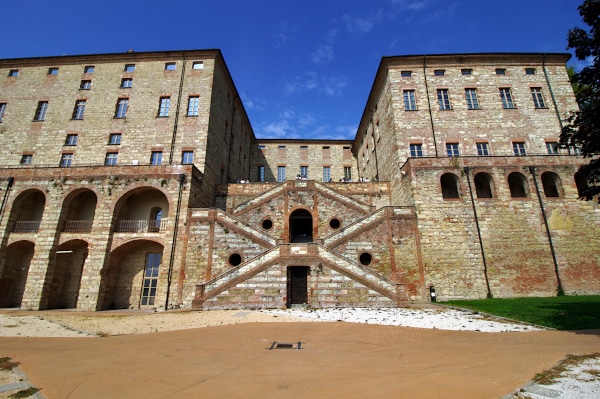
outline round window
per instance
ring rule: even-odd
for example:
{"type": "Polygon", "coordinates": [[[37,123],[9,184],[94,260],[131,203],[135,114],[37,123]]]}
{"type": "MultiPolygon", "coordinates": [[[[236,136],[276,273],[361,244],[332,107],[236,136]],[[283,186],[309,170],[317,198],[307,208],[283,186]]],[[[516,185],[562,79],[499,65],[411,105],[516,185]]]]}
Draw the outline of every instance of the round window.
{"type": "Polygon", "coordinates": [[[372,261],[372,257],[371,254],[364,252],[366,253],[362,253],[359,258],[360,263],[365,266],[369,265],[372,261]]]}
{"type": "Polygon", "coordinates": [[[340,220],[336,218],[330,220],[329,224],[332,229],[336,229],[340,228],[341,224],[340,220]]]}
{"type": "Polygon", "coordinates": [[[230,256],[228,261],[231,266],[237,266],[242,262],[242,258],[240,254],[235,253],[231,255],[230,256]]]}
{"type": "Polygon", "coordinates": [[[262,228],[266,230],[268,230],[272,228],[273,226],[273,222],[269,219],[264,219],[262,223],[262,228]]]}

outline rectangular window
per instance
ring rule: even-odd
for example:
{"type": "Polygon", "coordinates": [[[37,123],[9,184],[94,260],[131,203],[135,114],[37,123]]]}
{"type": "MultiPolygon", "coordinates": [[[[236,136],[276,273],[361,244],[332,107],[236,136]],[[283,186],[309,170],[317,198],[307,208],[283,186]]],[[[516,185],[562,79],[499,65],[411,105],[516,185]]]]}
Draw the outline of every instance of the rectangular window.
{"type": "Polygon", "coordinates": [[[468,109],[472,110],[473,109],[479,109],[479,106],[477,97],[477,93],[476,89],[465,89],[465,97],[467,104],[468,109]]]}
{"type": "Polygon", "coordinates": [[[89,74],[94,73],[95,69],[95,67],[93,66],[85,66],[84,68],[84,72],[85,74],[89,74]]]}
{"type": "Polygon", "coordinates": [[[167,117],[169,116],[170,104],[170,97],[161,97],[159,103],[158,117],[167,117]]]}
{"type": "Polygon", "coordinates": [[[447,156],[450,157],[458,157],[459,155],[459,148],[458,143],[448,143],[446,144],[446,148],[447,156]]]}
{"type": "Polygon", "coordinates": [[[33,155],[31,154],[25,154],[23,155],[22,155],[20,163],[22,165],[28,165],[32,163],[32,159],[33,155]]]}
{"type": "Polygon", "coordinates": [[[121,98],[119,99],[118,99],[115,112],[115,116],[113,117],[121,119],[126,117],[128,106],[128,99],[126,98],[121,98]]]}
{"type": "Polygon", "coordinates": [[[199,102],[199,96],[190,96],[188,100],[187,116],[198,116],[199,102]]]}
{"type": "Polygon", "coordinates": [[[19,74],[19,70],[17,69],[11,69],[8,74],[9,77],[17,77],[19,74]]]}
{"type": "Polygon", "coordinates": [[[176,70],[176,63],[174,62],[169,62],[165,64],[165,70],[169,71],[173,71],[176,70]]]}
{"type": "Polygon", "coordinates": [[[72,119],[78,120],[82,120],[84,116],[85,109],[87,102],[86,100],[77,100],[74,109],[72,117],[72,119]]]}
{"type": "Polygon", "coordinates": [[[439,109],[442,110],[450,110],[451,108],[449,98],[448,89],[438,89],[437,92],[438,101],[439,109]]]}
{"type": "Polygon", "coordinates": [[[183,151],[182,154],[182,164],[192,164],[194,159],[194,152],[192,151],[183,151]]]}
{"type": "Polygon", "coordinates": [[[160,253],[148,253],[147,256],[144,274],[140,306],[154,306],[156,297],[157,286],[162,254],[160,253]]]}
{"type": "Polygon", "coordinates": [[[499,91],[503,106],[503,108],[507,109],[511,109],[515,108],[512,98],[511,92],[510,88],[500,88],[499,91]]]}
{"type": "Polygon", "coordinates": [[[7,103],[0,103],[0,123],[2,122],[4,115],[6,109],[7,103]]]}
{"type": "Polygon", "coordinates": [[[279,145],[278,148],[280,150],[285,150],[286,148],[286,146],[284,145],[279,145]]]}
{"type": "Polygon", "coordinates": [[[468,75],[472,75],[472,69],[464,68],[466,69],[461,69],[461,73],[463,76],[468,75]]]}
{"type": "Polygon", "coordinates": [[[308,178],[308,166],[300,166],[300,175],[303,180],[307,180],[308,178]]]}
{"type": "Polygon", "coordinates": [[[91,88],[91,80],[83,80],[80,82],[80,86],[79,89],[82,90],[90,90],[91,88]]]}
{"type": "Polygon", "coordinates": [[[161,165],[162,163],[162,151],[154,151],[151,153],[151,157],[150,164],[153,165],[161,165]]]}
{"type": "Polygon", "coordinates": [[[496,74],[499,75],[505,75],[506,73],[506,69],[504,68],[496,68],[495,71],[496,74]]]}
{"type": "Polygon", "coordinates": [[[114,152],[108,152],[110,153],[106,153],[105,160],[105,165],[108,166],[115,166],[117,165],[118,157],[118,153],[114,152]]]}
{"type": "Polygon", "coordinates": [[[532,97],[534,104],[535,108],[539,109],[542,108],[546,108],[543,97],[542,92],[540,87],[532,87],[531,90],[532,97]]]}
{"type": "Polygon", "coordinates": [[[126,64],[124,68],[124,71],[127,72],[133,72],[135,69],[135,64],[126,64]]]}
{"type": "Polygon", "coordinates": [[[48,109],[49,104],[48,101],[39,101],[38,104],[34,117],[34,121],[44,121],[46,113],[48,109]]]}
{"type": "Polygon", "coordinates": [[[347,181],[351,181],[352,179],[352,168],[347,166],[345,166],[344,169],[344,180],[347,181]]]}
{"type": "Polygon", "coordinates": [[[515,156],[525,156],[526,154],[525,143],[523,142],[513,142],[513,151],[515,156]]]}
{"type": "Polygon", "coordinates": [[[411,77],[412,75],[412,71],[404,70],[406,71],[401,71],[401,76],[404,77],[411,77]]]}
{"type": "Polygon", "coordinates": [[[301,152],[302,151],[306,151],[308,150],[308,146],[302,145],[300,147],[301,152]]]}
{"type": "Polygon", "coordinates": [[[120,145],[121,143],[121,133],[114,133],[109,135],[109,145],[120,145]]]}
{"type": "Polygon", "coordinates": [[[123,78],[121,82],[121,88],[132,88],[133,83],[133,79],[129,78],[123,78]]]}
{"type": "Polygon", "coordinates": [[[327,182],[331,181],[331,171],[329,166],[324,166],[323,169],[323,182],[327,182]]]}
{"type": "Polygon", "coordinates": [[[62,154],[59,166],[62,167],[70,167],[72,163],[73,159],[73,154],[71,153],[65,153],[67,154],[62,154]]]}
{"type": "Polygon", "coordinates": [[[488,156],[489,154],[489,152],[488,143],[476,143],[477,151],[478,155],[481,156],[488,156]]]}
{"type": "Polygon", "coordinates": [[[409,149],[410,147],[410,156],[413,157],[423,157],[422,144],[410,144],[409,149]]]}
{"type": "Polygon", "coordinates": [[[434,70],[434,76],[444,76],[445,74],[445,70],[434,70]]]}
{"type": "Polygon", "coordinates": [[[286,179],[286,167],[284,166],[278,166],[278,170],[277,179],[278,182],[284,182],[286,179]]]}
{"type": "Polygon", "coordinates": [[[558,143],[556,142],[547,142],[545,143],[546,145],[547,153],[550,155],[557,155],[559,154],[558,149],[558,143]]]}
{"type": "Polygon", "coordinates": [[[408,111],[417,110],[416,102],[415,97],[415,91],[413,90],[405,90],[403,91],[404,103],[405,111],[408,111]]]}
{"type": "Polygon", "coordinates": [[[59,68],[57,67],[50,67],[48,70],[48,75],[57,75],[59,70],[59,68]]]}
{"type": "Polygon", "coordinates": [[[265,180],[265,166],[263,165],[259,165],[257,171],[257,180],[260,182],[264,182],[265,180]]]}
{"type": "Polygon", "coordinates": [[[525,71],[526,75],[535,75],[536,71],[535,68],[525,68],[525,71]]]}
{"type": "Polygon", "coordinates": [[[199,70],[204,68],[204,64],[203,61],[195,61],[194,63],[193,61],[192,68],[194,70],[199,70]]]}
{"type": "Polygon", "coordinates": [[[65,144],[63,145],[68,146],[76,146],[77,144],[78,135],[76,134],[68,134],[66,137],[65,144]]]}

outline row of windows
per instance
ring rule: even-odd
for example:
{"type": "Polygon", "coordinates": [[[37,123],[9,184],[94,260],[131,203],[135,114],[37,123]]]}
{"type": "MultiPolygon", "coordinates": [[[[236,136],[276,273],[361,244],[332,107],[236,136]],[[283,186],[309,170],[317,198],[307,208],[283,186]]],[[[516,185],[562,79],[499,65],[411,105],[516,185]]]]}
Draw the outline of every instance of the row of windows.
{"type": "MultiPolygon", "coordinates": [[[[69,167],[73,164],[74,157],[74,153],[62,153],[59,163],[59,167],[69,167]]],[[[116,166],[118,162],[118,152],[110,151],[106,153],[104,164],[106,166],[116,166]]],[[[162,165],[163,152],[161,151],[152,151],[150,158],[150,165],[162,165]]],[[[194,153],[193,151],[182,151],[181,164],[193,164],[194,153]]],[[[33,161],[33,154],[23,154],[20,161],[21,165],[30,165],[33,161]]],[[[67,139],[69,141],[69,136],[75,136],[74,141],[76,144],[76,135],[69,135],[67,139]]],[[[76,145],[74,144],[65,144],[68,145],[76,145]]]]}
{"type": "MultiPolygon", "coordinates": [[[[461,68],[461,75],[466,76],[472,75],[474,69],[470,68],[461,68]]],[[[433,71],[433,76],[446,76],[446,70],[442,69],[437,69],[433,71]]],[[[495,75],[506,75],[507,71],[506,68],[495,68],[495,75]]],[[[525,68],[524,71],[526,75],[536,75],[536,68],[525,68]]],[[[412,77],[412,70],[401,70],[401,77],[412,77]]]]}
{"type": "MultiPolygon", "coordinates": [[[[477,89],[473,88],[465,88],[465,98],[467,109],[472,110],[481,109],[477,94],[477,89]]],[[[499,95],[504,109],[512,109],[516,108],[511,89],[507,87],[499,88],[499,95]]],[[[415,94],[415,90],[411,89],[403,90],[404,105],[405,111],[414,111],[418,110],[415,94]]],[[[440,110],[451,110],[452,108],[449,96],[449,89],[437,89],[437,95],[438,105],[440,110]]],[[[542,109],[547,108],[544,99],[542,92],[541,87],[531,87],[530,90],[534,106],[537,109],[542,109]]]]}
{"type": "MultiPolygon", "coordinates": [[[[494,180],[490,174],[483,172],[475,174],[473,180],[475,187],[475,194],[477,198],[496,198],[494,180]]],[[[513,172],[508,175],[507,180],[509,187],[511,198],[525,198],[529,196],[529,188],[527,178],[522,174],[518,172],[513,172]]],[[[461,198],[459,177],[452,173],[446,173],[441,176],[440,181],[442,196],[445,199],[461,198]]],[[[549,198],[562,196],[562,187],[560,178],[555,172],[545,172],[541,174],[541,179],[544,195],[549,198]]]]}
{"type": "MultiPolygon", "coordinates": [[[[176,62],[168,62],[164,64],[164,70],[168,71],[172,71],[176,70],[176,62]]],[[[197,70],[204,68],[204,61],[194,61],[192,64],[192,69],[197,70]]],[[[83,70],[83,74],[91,74],[95,72],[95,66],[91,65],[89,66],[85,66],[83,70]]],[[[135,72],[135,64],[125,64],[123,70],[125,72],[135,72]]],[[[19,69],[10,69],[8,73],[8,77],[16,77],[20,75],[19,69]]],[[[58,75],[59,69],[58,67],[49,67],[47,73],[49,75],[58,75]]]]}
{"type": "MultiPolygon", "coordinates": [[[[331,166],[323,166],[322,171],[322,182],[332,182],[331,170],[331,166]]],[[[308,166],[300,166],[300,171],[296,176],[296,180],[309,180],[308,166]]],[[[277,171],[277,182],[286,182],[286,166],[278,166],[277,171]]],[[[352,168],[348,166],[344,166],[343,172],[345,176],[339,181],[352,181],[352,168]]],[[[257,171],[257,180],[260,182],[265,182],[265,166],[259,164],[257,171]]]]}
{"type": "MultiPolygon", "coordinates": [[[[513,154],[516,156],[526,156],[527,154],[525,142],[514,141],[516,142],[512,142],[513,154]]],[[[456,157],[460,156],[459,147],[459,143],[446,143],[446,155],[449,157],[456,157]]],[[[422,144],[417,143],[415,144],[409,144],[410,157],[423,157],[424,153],[422,144]]],[[[488,142],[480,142],[476,144],[477,156],[487,156],[491,155],[488,142]]],[[[552,155],[559,155],[558,142],[554,141],[546,141],[545,143],[547,154],[552,155]]],[[[580,155],[580,149],[575,149],[575,154],[580,155]]]]}
{"type": "MultiPolygon", "coordinates": [[[[115,109],[114,118],[121,119],[126,118],[129,105],[129,98],[118,98],[115,109]]],[[[87,99],[76,100],[72,115],[72,119],[76,120],[80,120],[84,119],[84,115],[87,107],[87,99]]],[[[39,101],[35,111],[33,120],[40,122],[45,120],[49,107],[49,101],[39,101]]],[[[186,116],[199,116],[199,96],[189,96],[188,99],[187,112],[186,116]]],[[[160,97],[157,116],[160,117],[168,117],[170,109],[171,101],[170,97],[160,97]]],[[[7,108],[7,103],[0,103],[0,122],[2,122],[7,108]]]]}

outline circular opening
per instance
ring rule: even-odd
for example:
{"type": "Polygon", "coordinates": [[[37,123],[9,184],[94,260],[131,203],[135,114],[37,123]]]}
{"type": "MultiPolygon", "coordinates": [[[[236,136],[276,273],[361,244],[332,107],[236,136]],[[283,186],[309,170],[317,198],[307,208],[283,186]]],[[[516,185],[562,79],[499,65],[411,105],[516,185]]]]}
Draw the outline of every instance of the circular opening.
{"type": "Polygon", "coordinates": [[[267,230],[272,228],[273,226],[273,222],[269,219],[264,219],[262,223],[262,228],[267,230]]]}
{"type": "Polygon", "coordinates": [[[372,258],[371,254],[365,252],[360,255],[359,260],[361,264],[366,266],[370,264],[372,262],[372,258]]]}
{"type": "Polygon", "coordinates": [[[330,220],[329,224],[332,229],[336,229],[340,228],[341,224],[340,220],[335,218],[330,220]]]}
{"type": "Polygon", "coordinates": [[[235,253],[231,255],[230,254],[229,261],[228,259],[230,265],[233,266],[237,266],[241,263],[242,259],[241,255],[235,253]]]}

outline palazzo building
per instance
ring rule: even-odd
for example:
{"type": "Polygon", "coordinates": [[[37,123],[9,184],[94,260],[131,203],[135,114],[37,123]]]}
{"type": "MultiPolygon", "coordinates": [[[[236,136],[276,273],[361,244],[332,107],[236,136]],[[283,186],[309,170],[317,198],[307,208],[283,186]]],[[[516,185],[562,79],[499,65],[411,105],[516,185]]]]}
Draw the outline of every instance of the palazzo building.
{"type": "Polygon", "coordinates": [[[578,110],[566,71],[567,54],[467,54],[382,57],[354,140],[257,139],[220,50],[188,50],[11,59],[0,60],[0,279],[0,307],[28,309],[75,308],[81,310],[137,308],[172,309],[399,306],[430,301],[434,291],[439,299],[600,294],[600,209],[597,203],[578,200],[578,191],[587,183],[575,174],[585,160],[555,147],[567,113],[578,110]]]}

